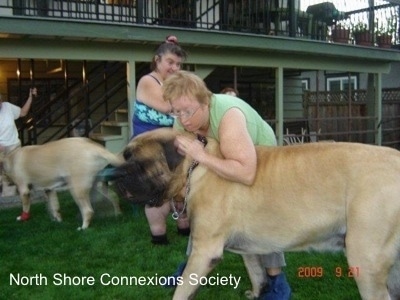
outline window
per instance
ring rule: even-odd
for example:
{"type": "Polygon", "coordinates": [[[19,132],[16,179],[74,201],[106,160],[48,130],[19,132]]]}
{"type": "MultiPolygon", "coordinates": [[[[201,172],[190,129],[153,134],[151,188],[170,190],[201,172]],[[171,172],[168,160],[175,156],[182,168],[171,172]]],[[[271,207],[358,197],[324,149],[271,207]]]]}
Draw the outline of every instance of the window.
{"type": "Polygon", "coordinates": [[[327,99],[329,101],[348,101],[348,91],[350,87],[351,93],[351,97],[353,101],[357,101],[357,93],[353,91],[355,91],[358,87],[357,83],[359,78],[355,75],[350,76],[346,75],[341,76],[333,76],[327,78],[327,92],[328,90],[327,99]]]}
{"type": "Polygon", "coordinates": [[[308,78],[304,78],[301,80],[302,86],[303,91],[308,90],[309,90],[310,83],[310,79],[308,78]]]}
{"type": "MultiPolygon", "coordinates": [[[[341,77],[335,77],[327,78],[327,91],[347,91],[349,87],[349,76],[343,76],[341,77]]],[[[357,88],[357,76],[350,76],[351,91],[352,90],[356,90],[357,88]]]]}

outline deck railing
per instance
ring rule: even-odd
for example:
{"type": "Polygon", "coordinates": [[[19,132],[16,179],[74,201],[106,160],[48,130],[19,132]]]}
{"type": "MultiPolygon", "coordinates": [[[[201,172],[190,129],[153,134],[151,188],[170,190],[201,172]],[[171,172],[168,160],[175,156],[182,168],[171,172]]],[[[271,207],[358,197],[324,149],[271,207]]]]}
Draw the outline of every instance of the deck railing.
{"type": "Polygon", "coordinates": [[[31,17],[49,18],[63,20],[78,20],[98,22],[148,25],[193,28],[251,33],[265,35],[278,35],[296,38],[314,39],[329,42],[335,41],[333,31],[339,26],[350,30],[350,35],[345,42],[351,44],[356,44],[355,34],[361,27],[366,28],[373,37],[370,46],[377,45],[377,35],[385,31],[390,32],[392,44],[399,45],[399,15],[400,5],[389,1],[375,1],[376,5],[372,7],[368,7],[368,0],[356,0],[358,4],[347,8],[352,10],[340,11],[333,2],[304,0],[256,0],[250,1],[234,0],[88,0],[3,0],[0,3],[0,16],[31,17]]]}

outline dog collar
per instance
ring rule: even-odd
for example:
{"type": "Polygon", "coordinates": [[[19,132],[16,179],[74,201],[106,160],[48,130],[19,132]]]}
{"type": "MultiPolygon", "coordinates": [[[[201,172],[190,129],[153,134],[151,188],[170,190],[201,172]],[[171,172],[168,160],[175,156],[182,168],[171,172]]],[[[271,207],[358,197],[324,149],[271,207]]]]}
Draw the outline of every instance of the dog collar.
{"type": "MultiPolygon", "coordinates": [[[[197,140],[199,140],[203,145],[203,147],[207,147],[206,146],[208,142],[208,141],[206,137],[199,134],[197,134],[197,140]]],[[[189,177],[194,168],[196,168],[198,166],[199,162],[195,160],[194,160],[188,170],[187,177],[189,177]]]]}
{"type": "MultiPolygon", "coordinates": [[[[193,160],[187,172],[186,191],[185,190],[184,204],[182,209],[179,213],[177,210],[174,203],[174,201],[172,198],[172,206],[173,210],[172,217],[175,220],[179,219],[179,217],[183,214],[186,209],[187,201],[188,196],[190,192],[190,180],[193,170],[199,165],[199,161],[193,160]]],[[[197,139],[201,142],[205,148],[208,142],[206,137],[201,135],[197,134],[197,139]]]]}

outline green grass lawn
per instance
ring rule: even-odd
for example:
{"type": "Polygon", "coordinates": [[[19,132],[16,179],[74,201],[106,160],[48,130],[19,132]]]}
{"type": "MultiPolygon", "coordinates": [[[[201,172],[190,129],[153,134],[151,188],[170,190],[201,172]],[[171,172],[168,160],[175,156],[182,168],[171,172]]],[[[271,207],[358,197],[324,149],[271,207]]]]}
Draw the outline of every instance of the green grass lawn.
{"type": "MultiPolygon", "coordinates": [[[[177,235],[175,222],[170,217],[168,221],[170,245],[166,246],[155,246],[150,243],[149,231],[142,207],[135,210],[128,204],[122,201],[123,215],[118,217],[107,216],[107,206],[95,205],[95,216],[89,229],[82,231],[75,230],[81,223],[79,210],[67,193],[61,193],[60,199],[63,222],[59,223],[51,221],[44,203],[33,204],[31,211],[32,218],[27,222],[20,223],[15,220],[22,208],[12,208],[0,210],[0,299],[105,299],[171,299],[174,291],[159,285],[156,281],[173,273],[180,262],[185,260],[187,238],[177,235]],[[124,284],[120,282],[125,276],[144,281],[136,284],[124,284]],[[20,285],[15,284],[20,275],[20,285]],[[33,278],[31,283],[26,282],[29,277],[33,278]]],[[[292,300],[312,299],[329,300],[360,299],[352,274],[348,274],[346,261],[343,254],[287,253],[286,258],[288,266],[285,271],[293,291],[292,300]],[[340,269],[343,276],[338,276],[340,269]]],[[[233,276],[241,279],[236,290],[231,286],[219,286],[205,285],[200,288],[196,299],[246,299],[244,292],[251,287],[240,255],[226,252],[222,261],[210,276],[233,276]]]]}

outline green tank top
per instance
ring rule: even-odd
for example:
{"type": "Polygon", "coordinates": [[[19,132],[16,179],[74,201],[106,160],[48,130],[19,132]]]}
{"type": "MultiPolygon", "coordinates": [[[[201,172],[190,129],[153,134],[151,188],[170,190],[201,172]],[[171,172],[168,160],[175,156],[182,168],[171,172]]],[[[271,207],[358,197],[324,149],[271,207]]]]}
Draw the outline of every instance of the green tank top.
{"type": "MultiPolygon", "coordinates": [[[[261,145],[274,146],[277,144],[275,135],[273,130],[249,104],[238,98],[233,96],[222,94],[213,94],[210,103],[210,127],[208,132],[208,136],[220,141],[219,132],[219,126],[223,117],[227,110],[234,107],[240,109],[246,117],[247,129],[255,146],[256,145],[261,145]]],[[[180,124],[179,119],[176,119],[174,125],[177,130],[184,130],[183,126],[180,124]]]]}

